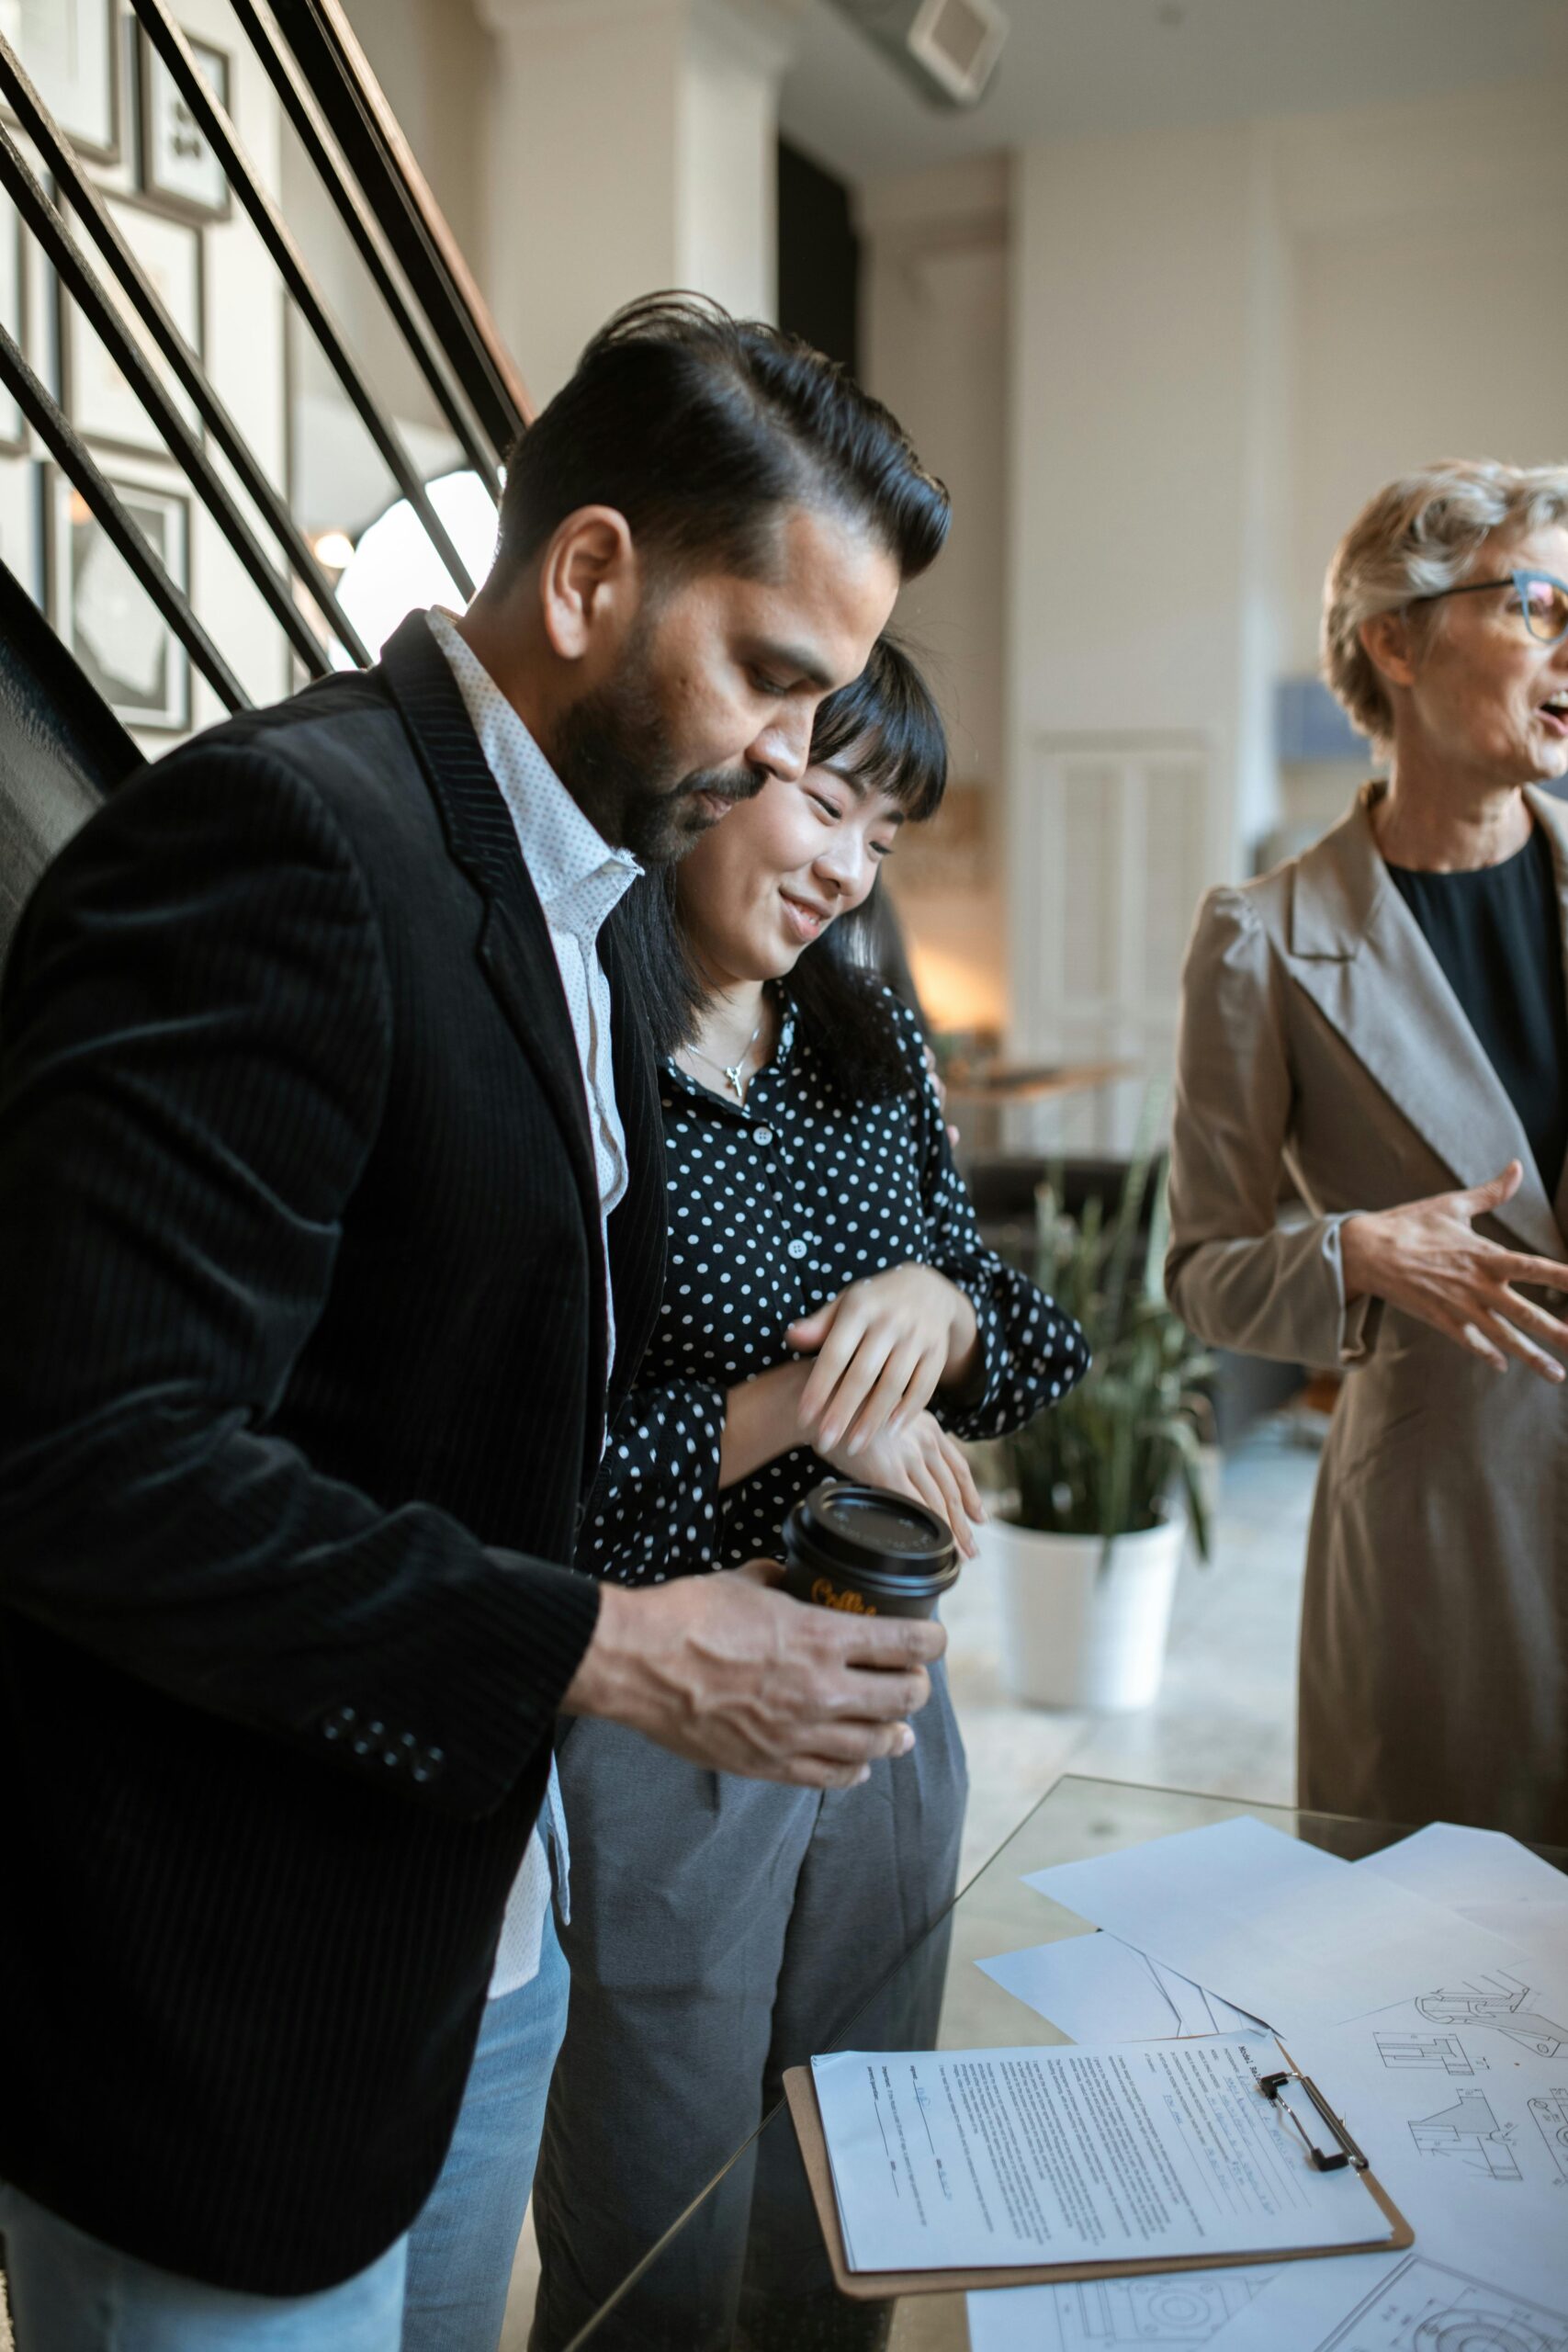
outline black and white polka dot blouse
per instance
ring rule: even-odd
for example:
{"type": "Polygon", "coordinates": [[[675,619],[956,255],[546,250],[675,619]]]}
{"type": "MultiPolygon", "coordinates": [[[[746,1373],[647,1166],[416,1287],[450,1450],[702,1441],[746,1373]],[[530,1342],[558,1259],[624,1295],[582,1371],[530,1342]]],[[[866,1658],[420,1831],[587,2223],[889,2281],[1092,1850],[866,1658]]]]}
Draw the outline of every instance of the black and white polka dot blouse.
{"type": "Polygon", "coordinates": [[[669,1061],[661,1072],[671,1242],[661,1315],[634,1391],[614,1425],[580,1544],[578,1564],[601,1577],[648,1583],[777,1555],[783,1521],[795,1499],[834,1471],[807,1448],[796,1448],[720,1492],[718,1462],[728,1389],[791,1359],[785,1330],[857,1280],[911,1261],[931,1265],[966,1292],[976,1310],[985,1381],[977,1399],[958,1408],[939,1393],[931,1409],[958,1437],[992,1437],[1015,1428],[1066,1392],[1089,1366],[1079,1327],[982,1242],[972,1206],[954,1164],[914,1016],[888,994],[909,1072],[908,1091],[889,1100],[848,1106],[827,1075],[784,991],[776,1050],[751,1081],[744,1104],[719,1097],[669,1061]]]}

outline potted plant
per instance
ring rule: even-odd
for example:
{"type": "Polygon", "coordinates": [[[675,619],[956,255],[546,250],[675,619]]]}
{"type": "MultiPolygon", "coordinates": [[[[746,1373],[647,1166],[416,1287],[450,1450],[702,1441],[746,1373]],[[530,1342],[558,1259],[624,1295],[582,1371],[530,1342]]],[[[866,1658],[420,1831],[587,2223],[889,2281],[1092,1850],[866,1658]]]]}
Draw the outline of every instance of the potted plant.
{"type": "Polygon", "coordinates": [[[1159,1689],[1175,1584],[1189,1524],[1200,1558],[1208,1557],[1209,1521],[1201,1435],[1213,1430],[1212,1408],[1198,1386],[1211,1362],[1165,1301],[1161,1274],[1166,1240],[1165,1190],[1149,1153],[1135,1153],[1111,1215],[1092,1196],[1077,1221],[1064,1214],[1057,1187],[1043,1182],[1036,1194],[1035,1279],[1083,1327],[1092,1352],[1091,1371],[1064,1399],[999,1444],[1014,1500],[987,1525],[987,1546],[1001,1569],[1009,1683],[1017,1696],[1038,1704],[1122,1711],[1147,1705],[1159,1689]],[[1153,1187],[1149,1231],[1140,1231],[1153,1187]]]}

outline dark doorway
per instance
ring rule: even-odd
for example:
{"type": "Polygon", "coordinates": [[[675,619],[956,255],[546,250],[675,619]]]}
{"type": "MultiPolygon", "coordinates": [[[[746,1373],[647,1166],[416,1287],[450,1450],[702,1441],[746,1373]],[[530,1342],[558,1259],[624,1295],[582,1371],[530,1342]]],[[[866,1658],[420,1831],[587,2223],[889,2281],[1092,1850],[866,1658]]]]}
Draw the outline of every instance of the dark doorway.
{"type": "Polygon", "coordinates": [[[856,373],[858,367],[858,304],[860,246],[852,223],[849,187],[783,139],[778,148],[778,295],[780,325],[856,373]]]}

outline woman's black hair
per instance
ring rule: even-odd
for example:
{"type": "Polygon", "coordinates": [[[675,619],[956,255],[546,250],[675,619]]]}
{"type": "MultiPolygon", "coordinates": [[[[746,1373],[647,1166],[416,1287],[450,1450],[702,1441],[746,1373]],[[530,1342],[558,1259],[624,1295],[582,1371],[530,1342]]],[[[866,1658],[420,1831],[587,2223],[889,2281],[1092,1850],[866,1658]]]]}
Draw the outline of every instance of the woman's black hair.
{"type": "MultiPolygon", "coordinates": [[[[802,1023],[838,1091],[849,1102],[883,1100],[907,1090],[909,1070],[885,994],[885,956],[891,910],[885,906],[880,881],[859,908],[837,919],[799,957],[786,984],[802,1023]]],[[[911,822],[935,814],[947,781],[947,743],[941,716],[920,673],[905,650],[886,636],[877,641],[861,676],[825,700],[817,714],[809,757],[814,765],[831,760],[839,770],[894,801],[911,822]]],[[[609,925],[635,974],[655,1046],[660,1055],[673,1054],[695,1035],[706,992],[686,948],[678,910],[678,866],[649,871],[625,895],[609,925]]]]}

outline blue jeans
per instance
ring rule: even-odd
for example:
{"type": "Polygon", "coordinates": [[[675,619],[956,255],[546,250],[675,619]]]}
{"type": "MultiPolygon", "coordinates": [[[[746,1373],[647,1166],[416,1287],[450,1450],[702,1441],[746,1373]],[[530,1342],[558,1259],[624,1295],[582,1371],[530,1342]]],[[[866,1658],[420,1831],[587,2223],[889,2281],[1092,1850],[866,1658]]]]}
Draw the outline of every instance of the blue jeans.
{"type": "Polygon", "coordinates": [[[546,1916],[539,1975],[519,1990],[488,2005],[454,2140],[437,2183],[412,2229],[367,2269],[333,2289],[298,2298],[270,2298],[220,2290],[156,2268],[97,2241],[0,2182],[0,2228],[17,2352],[494,2352],[502,2329],[512,2264],[532,2184],[550,2075],[566,2025],[568,1973],[551,1917],[546,1916]]]}
{"type": "Polygon", "coordinates": [[[0,2220],[17,2352],[400,2352],[408,2239],[401,2237],[368,2268],[333,2289],[301,2297],[276,2299],[219,2290],[138,2261],[86,2234],[10,2188],[0,2183],[0,2220]]]}
{"type": "Polygon", "coordinates": [[[531,2191],[552,2070],[565,2033],[570,1978],[551,1913],[546,1912],[537,1976],[517,1990],[489,2003],[453,2143],[434,2188],[409,2233],[405,2310],[400,2352],[495,2352],[502,2326],[512,2266],[531,2191]]]}

